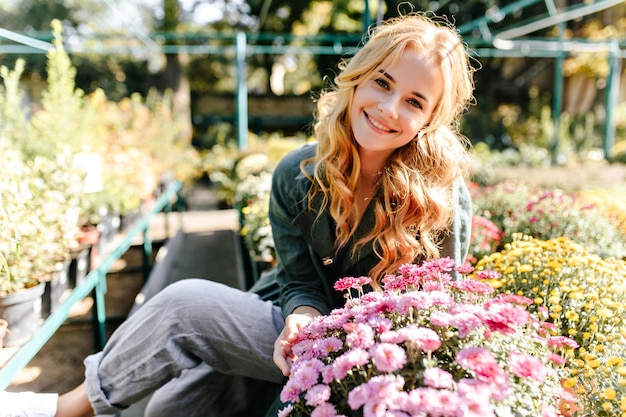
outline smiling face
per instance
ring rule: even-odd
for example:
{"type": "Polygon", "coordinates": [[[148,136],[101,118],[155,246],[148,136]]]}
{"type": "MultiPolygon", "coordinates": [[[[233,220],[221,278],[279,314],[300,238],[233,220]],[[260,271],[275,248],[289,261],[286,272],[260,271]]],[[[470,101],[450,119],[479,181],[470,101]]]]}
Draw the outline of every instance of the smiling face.
{"type": "Polygon", "coordinates": [[[396,149],[405,145],[415,138],[423,127],[427,125],[443,91],[443,80],[439,66],[427,56],[418,53],[414,47],[408,46],[399,56],[395,62],[385,62],[365,78],[355,91],[350,111],[353,135],[358,145],[360,155],[376,155],[386,158],[396,149]]]}

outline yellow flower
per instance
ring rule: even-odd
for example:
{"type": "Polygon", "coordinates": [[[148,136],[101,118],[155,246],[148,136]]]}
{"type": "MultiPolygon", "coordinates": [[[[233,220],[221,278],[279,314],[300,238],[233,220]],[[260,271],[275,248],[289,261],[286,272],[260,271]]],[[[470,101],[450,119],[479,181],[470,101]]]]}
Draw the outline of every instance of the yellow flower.
{"type": "Polygon", "coordinates": [[[601,360],[597,359],[594,359],[587,362],[587,365],[593,369],[597,368],[598,367],[602,364],[601,360]]]}
{"type": "Polygon", "coordinates": [[[606,388],[604,391],[604,397],[607,399],[612,401],[613,400],[616,398],[616,391],[612,388],[606,388]]]}
{"type": "Polygon", "coordinates": [[[560,263],[552,261],[553,262],[548,262],[548,264],[546,266],[554,270],[559,271],[560,271],[562,266],[560,263]]]}
{"type": "Polygon", "coordinates": [[[577,321],[579,320],[579,316],[578,313],[575,312],[570,310],[565,313],[565,316],[568,320],[573,321],[577,321]]]}
{"type": "Polygon", "coordinates": [[[563,386],[566,388],[570,388],[574,387],[577,383],[578,382],[576,378],[570,378],[564,381],[563,386]]]}
{"type": "Polygon", "coordinates": [[[549,330],[549,334],[568,335],[579,344],[579,348],[563,354],[569,358],[567,368],[570,377],[563,386],[577,387],[590,415],[618,415],[616,399],[625,398],[624,411],[626,411],[626,305],[622,295],[626,292],[626,260],[600,257],[590,253],[583,247],[564,237],[544,241],[528,237],[518,236],[499,253],[497,263],[488,257],[483,258],[475,267],[477,272],[483,269],[493,270],[502,274],[497,291],[504,294],[518,294],[532,299],[533,303],[528,309],[547,307],[547,317],[556,326],[549,330]],[[532,265],[532,272],[526,272],[532,265]]]}
{"type": "Polygon", "coordinates": [[[552,296],[548,298],[548,303],[552,305],[556,305],[559,304],[560,300],[560,297],[556,296],[552,296]]]}

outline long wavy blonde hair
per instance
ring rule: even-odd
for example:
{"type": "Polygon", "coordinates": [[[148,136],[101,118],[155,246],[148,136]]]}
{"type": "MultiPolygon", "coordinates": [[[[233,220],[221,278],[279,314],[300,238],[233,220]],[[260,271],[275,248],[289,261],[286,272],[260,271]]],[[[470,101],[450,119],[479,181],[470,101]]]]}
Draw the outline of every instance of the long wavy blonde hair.
{"type": "MultiPolygon", "coordinates": [[[[413,141],[393,152],[381,176],[382,195],[375,200],[375,221],[370,231],[354,245],[354,253],[365,244],[372,244],[380,260],[369,273],[376,282],[386,274],[395,272],[400,265],[420,258],[429,259],[439,257],[439,246],[451,222],[453,212],[452,187],[454,180],[465,174],[468,160],[467,140],[457,133],[459,118],[473,99],[473,70],[462,40],[455,30],[444,21],[416,13],[390,20],[371,31],[368,40],[354,56],[341,62],[334,88],[321,94],[317,103],[317,116],[314,128],[318,143],[310,197],[319,192],[323,193],[323,209],[327,208],[335,222],[336,250],[346,247],[359,225],[354,220],[354,192],[359,177],[360,163],[349,117],[349,111],[356,87],[384,62],[393,62],[410,46],[424,56],[431,56],[440,67],[444,81],[443,92],[428,124],[413,141]]],[[[303,170],[308,160],[301,164],[303,170]]]]}

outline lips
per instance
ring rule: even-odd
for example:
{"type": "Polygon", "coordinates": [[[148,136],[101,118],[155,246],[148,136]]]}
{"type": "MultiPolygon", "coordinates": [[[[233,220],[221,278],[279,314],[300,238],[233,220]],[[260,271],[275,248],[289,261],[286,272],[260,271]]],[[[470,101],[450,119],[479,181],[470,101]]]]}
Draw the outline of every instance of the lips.
{"type": "Polygon", "coordinates": [[[387,126],[382,124],[378,121],[374,119],[366,112],[364,112],[367,119],[375,128],[382,131],[391,133],[396,131],[392,129],[387,126]]]}

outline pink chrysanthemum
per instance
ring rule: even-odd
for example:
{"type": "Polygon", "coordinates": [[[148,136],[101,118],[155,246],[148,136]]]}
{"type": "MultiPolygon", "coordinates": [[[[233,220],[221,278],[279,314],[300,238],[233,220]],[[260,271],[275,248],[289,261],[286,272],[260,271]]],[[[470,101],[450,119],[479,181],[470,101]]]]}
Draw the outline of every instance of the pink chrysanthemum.
{"type": "MultiPolygon", "coordinates": [[[[548,338],[549,330],[542,318],[530,314],[527,310],[530,300],[516,295],[494,295],[486,283],[464,278],[460,281],[453,280],[450,273],[455,268],[448,258],[417,265],[403,265],[397,275],[386,275],[383,280],[383,291],[361,292],[365,280],[350,278],[336,285],[346,291],[359,291],[357,298],[348,297],[344,308],[333,310],[328,316],[315,318],[304,327],[292,349],[296,356],[291,375],[281,393],[281,400],[292,403],[293,408],[284,409],[279,417],[342,417],[346,415],[401,417],[416,415],[468,417],[495,416],[496,407],[505,413],[522,411],[529,415],[549,417],[563,391],[560,385],[561,375],[555,369],[562,366],[567,356],[562,350],[573,346],[568,338],[548,338]]],[[[456,269],[459,274],[471,272],[469,267],[456,269]]],[[[491,276],[487,271],[481,271],[482,279],[491,276]]]]}
{"type": "Polygon", "coordinates": [[[517,352],[511,352],[509,356],[510,368],[515,375],[519,377],[532,378],[540,382],[544,381],[547,375],[547,370],[543,363],[539,359],[517,352]]]}
{"type": "Polygon", "coordinates": [[[307,405],[314,406],[318,406],[326,402],[330,399],[331,391],[330,386],[323,384],[317,384],[309,389],[306,393],[304,397],[307,405]]]}
{"type": "Polygon", "coordinates": [[[450,373],[439,368],[433,367],[434,368],[429,368],[424,371],[424,382],[428,387],[435,388],[452,389],[454,385],[454,381],[453,377],[450,373]]]}
{"type": "Polygon", "coordinates": [[[377,369],[382,372],[388,373],[392,373],[402,368],[406,364],[407,360],[406,353],[403,348],[395,344],[387,343],[381,343],[372,347],[369,352],[377,369]]]}

